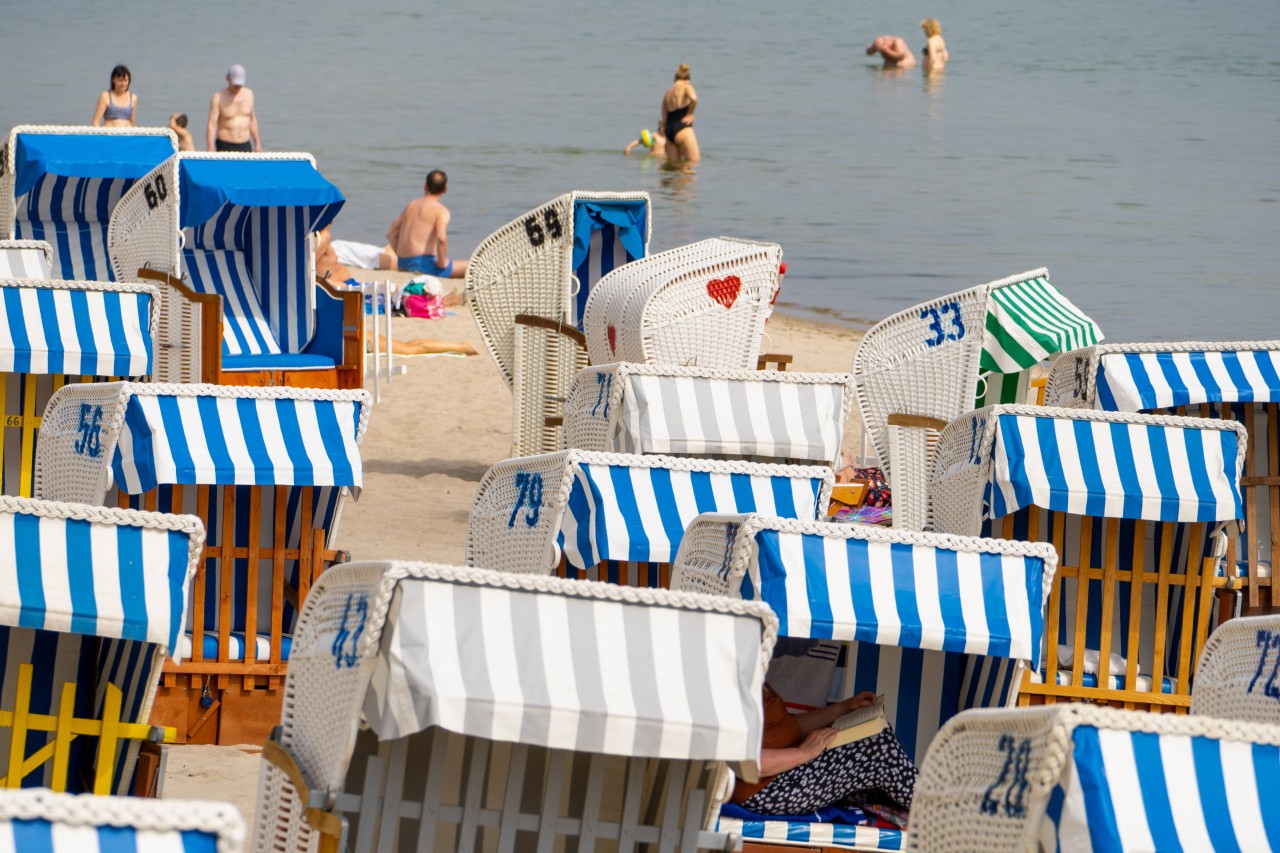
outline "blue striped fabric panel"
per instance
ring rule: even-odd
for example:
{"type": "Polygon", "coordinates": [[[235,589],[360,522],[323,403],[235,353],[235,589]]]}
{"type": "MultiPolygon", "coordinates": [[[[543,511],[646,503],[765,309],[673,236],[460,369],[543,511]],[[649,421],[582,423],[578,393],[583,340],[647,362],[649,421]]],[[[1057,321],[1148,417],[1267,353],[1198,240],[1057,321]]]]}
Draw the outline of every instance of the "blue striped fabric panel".
{"type": "Polygon", "coordinates": [[[150,374],[152,367],[152,341],[150,333],[150,294],[55,288],[0,287],[0,372],[139,377],[150,374]]]}
{"type": "Polygon", "coordinates": [[[579,290],[576,295],[574,309],[576,313],[570,320],[576,325],[580,325],[585,312],[586,302],[591,290],[600,279],[616,268],[635,259],[628,254],[619,237],[616,226],[606,224],[591,234],[588,252],[586,256],[574,272],[579,282],[579,290]]]}
{"type": "Polygon", "coordinates": [[[674,559],[685,529],[699,513],[758,513],[786,518],[815,520],[822,480],[736,473],[716,473],[582,463],[577,466],[558,540],[570,566],[583,571],[604,560],[670,563],[674,559]]]}
{"type": "Polygon", "coordinates": [[[1274,795],[1280,788],[1280,747],[1200,736],[1161,734],[1080,726],[1075,729],[1071,773],[1051,799],[1047,819],[1056,825],[1058,848],[1084,851],[1137,850],[1203,850],[1226,851],[1280,849],[1280,809],[1275,808],[1274,795]]]}
{"type": "Polygon", "coordinates": [[[122,195],[132,186],[134,179],[118,178],[72,178],[44,174],[25,197],[17,199],[16,238],[48,241],[53,249],[52,277],[69,280],[114,280],[106,244],[106,234],[111,213],[122,195]]]}
{"type": "Polygon", "coordinates": [[[112,464],[116,484],[128,494],[142,494],[161,484],[285,485],[348,486],[362,486],[362,464],[355,438],[361,407],[357,401],[278,398],[259,399],[206,396],[142,395],[130,396],[112,464]]]}
{"type": "Polygon", "coordinates": [[[750,821],[734,818],[720,817],[717,832],[737,834],[748,840],[769,843],[866,851],[885,850],[896,851],[905,848],[906,833],[900,830],[879,829],[871,826],[798,822],[787,822],[782,820],[750,821]]]}
{"type": "Polygon", "coordinates": [[[1173,521],[1211,521],[1241,518],[1242,503],[1236,471],[1237,437],[1234,431],[1088,421],[1081,419],[1004,415],[998,417],[992,480],[988,487],[989,515],[996,519],[1030,505],[1082,515],[1173,521]]]}
{"type": "Polygon", "coordinates": [[[214,294],[222,297],[223,323],[223,354],[228,355],[250,355],[279,354],[281,351],[263,311],[244,254],[237,250],[185,249],[183,255],[187,273],[194,289],[202,293],[214,294]]]}
{"type": "Polygon", "coordinates": [[[139,830],[126,826],[112,826],[72,825],[39,819],[15,819],[0,822],[0,851],[19,851],[23,853],[218,853],[218,839],[216,835],[194,830],[139,830]]]}
{"type": "Polygon", "coordinates": [[[1280,351],[1215,351],[1211,352],[1146,353],[1110,353],[1102,355],[1098,369],[1094,407],[1106,411],[1136,412],[1209,402],[1280,402],[1280,351]]]}
{"type": "Polygon", "coordinates": [[[247,243],[245,247],[251,273],[273,336],[283,352],[300,352],[310,341],[315,331],[315,284],[306,277],[307,237],[316,214],[325,208],[288,207],[252,208],[248,218],[247,243]]]}

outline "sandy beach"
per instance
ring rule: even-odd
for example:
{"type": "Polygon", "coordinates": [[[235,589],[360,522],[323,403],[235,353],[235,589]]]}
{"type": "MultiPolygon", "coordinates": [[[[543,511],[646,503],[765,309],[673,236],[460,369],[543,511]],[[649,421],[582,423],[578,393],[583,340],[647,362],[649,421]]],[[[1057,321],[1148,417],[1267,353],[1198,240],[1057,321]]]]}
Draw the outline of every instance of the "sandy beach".
{"type": "MultiPolygon", "coordinates": [[[[512,396],[485,348],[469,309],[463,305],[439,320],[394,318],[393,333],[398,340],[421,338],[470,341],[481,354],[477,356],[397,356],[395,363],[407,366],[407,372],[382,385],[382,399],[375,404],[362,448],[365,486],[358,500],[346,501],[335,542],[355,560],[403,559],[459,564],[464,561],[466,524],[475,488],[488,467],[510,455],[512,396]]],[[[257,786],[259,758],[256,744],[242,747],[182,746],[170,747],[165,782],[165,797],[223,800],[237,804],[251,828],[257,786]]],[[[793,355],[789,371],[848,372],[859,333],[841,327],[775,314],[768,324],[764,350],[793,355]]],[[[845,448],[858,452],[862,427],[855,411],[846,426],[845,448]]],[[[411,275],[385,271],[356,272],[360,280],[406,282],[411,275]]]]}

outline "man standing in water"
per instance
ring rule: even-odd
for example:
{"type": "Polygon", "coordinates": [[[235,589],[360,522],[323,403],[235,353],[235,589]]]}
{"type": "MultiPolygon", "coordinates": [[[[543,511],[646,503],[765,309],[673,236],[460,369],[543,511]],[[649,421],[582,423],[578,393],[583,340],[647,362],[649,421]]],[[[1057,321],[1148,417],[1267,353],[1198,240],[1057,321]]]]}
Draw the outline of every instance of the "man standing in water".
{"type": "Polygon", "coordinates": [[[237,64],[230,67],[226,76],[228,85],[214,94],[211,101],[207,130],[207,146],[209,151],[228,152],[262,152],[254,104],[254,93],[245,86],[246,74],[244,67],[237,64]]]}
{"type": "Polygon", "coordinates": [[[439,169],[427,173],[423,196],[412,200],[394,221],[387,232],[388,242],[398,257],[398,264],[401,271],[421,273],[442,278],[464,278],[467,260],[450,261],[447,256],[448,243],[446,230],[451,217],[450,211],[443,205],[441,198],[447,191],[447,175],[439,169]]]}
{"type": "Polygon", "coordinates": [[[881,54],[884,61],[883,68],[911,68],[916,65],[916,61],[905,40],[897,36],[883,35],[875,39],[866,50],[867,55],[881,54]]]}

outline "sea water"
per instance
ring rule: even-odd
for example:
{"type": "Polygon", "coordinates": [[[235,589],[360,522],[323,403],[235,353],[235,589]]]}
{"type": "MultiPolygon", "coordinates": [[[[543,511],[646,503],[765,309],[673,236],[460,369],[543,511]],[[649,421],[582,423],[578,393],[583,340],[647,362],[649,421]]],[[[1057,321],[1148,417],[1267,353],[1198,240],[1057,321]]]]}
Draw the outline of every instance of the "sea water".
{"type": "Polygon", "coordinates": [[[132,68],[142,124],[163,124],[171,112],[184,111],[202,148],[209,100],[231,62],[245,65],[256,96],[263,143],[271,150],[308,150],[349,199],[333,228],[337,237],[380,244],[400,206],[420,192],[426,170],[440,167],[450,173],[450,256],[464,258],[485,235],[529,208],[570,189],[647,190],[653,197],[653,250],[721,234],[779,242],[789,269],[780,304],[791,310],[864,325],[928,298],[1039,266],[1115,340],[1280,339],[1280,169],[1280,64],[1273,47],[1280,13],[1277,0],[1132,0],[1119,4],[932,0],[926,3],[709,2],[428,2],[186,3],[48,0],[8,5],[0,38],[0,123],[87,123],[113,64],[132,68]],[[661,95],[681,61],[690,64],[700,101],[695,126],[705,159],[695,170],[676,170],[620,149],[643,128],[656,129],[661,95]],[[863,50],[880,33],[901,34],[919,56],[924,17],[938,17],[952,57],[945,74],[885,73],[863,50]]]}

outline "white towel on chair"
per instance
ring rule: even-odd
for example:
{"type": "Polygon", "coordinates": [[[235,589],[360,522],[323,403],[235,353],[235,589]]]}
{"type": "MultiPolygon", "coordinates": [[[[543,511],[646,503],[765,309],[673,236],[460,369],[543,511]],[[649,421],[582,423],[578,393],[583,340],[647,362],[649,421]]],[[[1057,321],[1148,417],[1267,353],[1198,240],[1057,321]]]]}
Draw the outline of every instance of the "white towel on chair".
{"type": "Polygon", "coordinates": [[[366,269],[379,269],[382,247],[371,244],[340,240],[333,240],[331,245],[339,260],[342,264],[366,269]]]}

